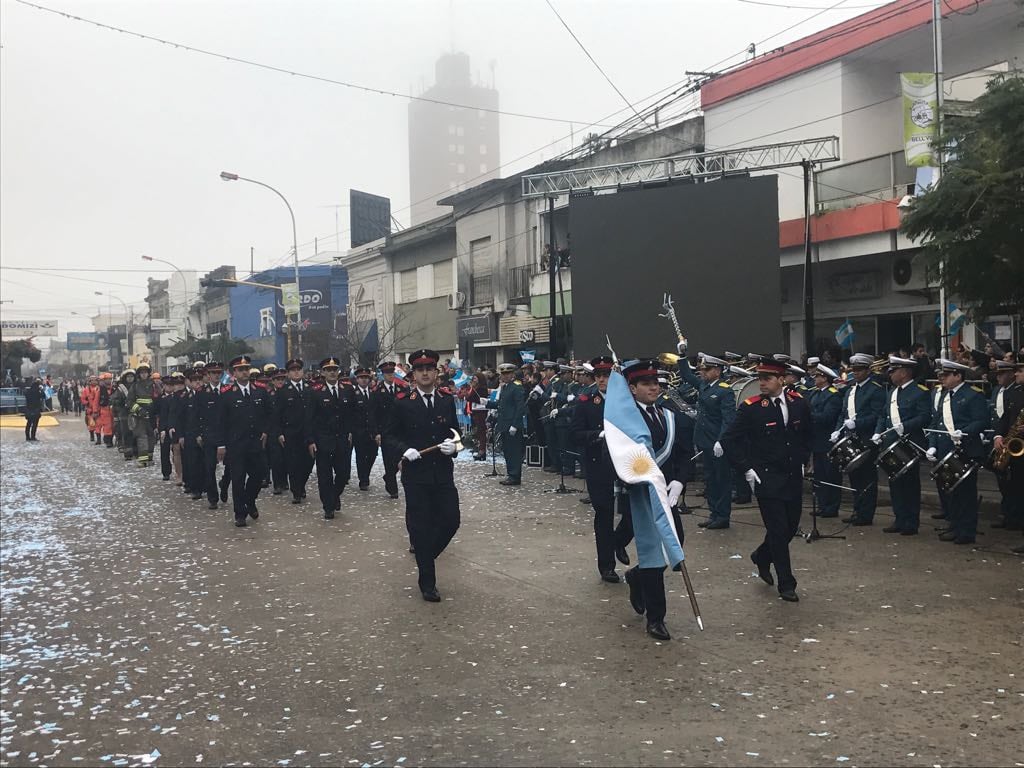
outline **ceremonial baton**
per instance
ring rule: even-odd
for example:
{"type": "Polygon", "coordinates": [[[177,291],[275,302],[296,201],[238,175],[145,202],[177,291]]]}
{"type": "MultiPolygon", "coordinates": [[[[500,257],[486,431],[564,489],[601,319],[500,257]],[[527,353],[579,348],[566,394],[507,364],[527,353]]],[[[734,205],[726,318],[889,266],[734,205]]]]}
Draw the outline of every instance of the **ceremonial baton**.
{"type": "Polygon", "coordinates": [[[693,612],[699,628],[702,631],[704,631],[704,627],[698,604],[697,603],[692,585],[686,565],[685,560],[680,561],[680,568],[686,587],[693,612]]]}
{"type": "MultiPolygon", "coordinates": [[[[456,448],[456,452],[460,451],[464,448],[461,438],[461,434],[453,428],[449,428],[452,434],[451,440],[455,443],[456,448]]],[[[440,449],[441,444],[437,444],[425,448],[419,451],[421,457],[429,454],[440,449]]],[[[399,466],[399,472],[406,461],[403,456],[399,466]]]]}
{"type": "Polygon", "coordinates": [[[659,314],[660,317],[665,317],[671,320],[679,342],[685,346],[689,344],[682,332],[675,312],[672,299],[670,294],[666,293],[663,296],[663,307],[665,310],[665,314],[659,314]]]}

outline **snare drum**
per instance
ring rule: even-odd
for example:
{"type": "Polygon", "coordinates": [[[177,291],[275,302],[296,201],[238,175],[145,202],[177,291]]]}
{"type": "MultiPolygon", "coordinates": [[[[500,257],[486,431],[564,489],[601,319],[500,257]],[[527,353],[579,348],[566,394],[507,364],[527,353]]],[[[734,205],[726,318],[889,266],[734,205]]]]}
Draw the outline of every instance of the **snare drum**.
{"type": "Polygon", "coordinates": [[[920,461],[920,454],[905,438],[894,442],[880,453],[877,460],[877,466],[886,473],[890,481],[900,478],[912,469],[916,468],[920,461]]]}
{"type": "Polygon", "coordinates": [[[830,460],[840,473],[854,471],[871,458],[872,448],[866,445],[857,434],[851,432],[839,441],[829,450],[828,455],[830,460]]]}
{"type": "Polygon", "coordinates": [[[941,460],[931,472],[930,476],[934,479],[940,492],[950,493],[966,480],[977,472],[979,465],[963,456],[959,449],[954,449],[941,460]]]}

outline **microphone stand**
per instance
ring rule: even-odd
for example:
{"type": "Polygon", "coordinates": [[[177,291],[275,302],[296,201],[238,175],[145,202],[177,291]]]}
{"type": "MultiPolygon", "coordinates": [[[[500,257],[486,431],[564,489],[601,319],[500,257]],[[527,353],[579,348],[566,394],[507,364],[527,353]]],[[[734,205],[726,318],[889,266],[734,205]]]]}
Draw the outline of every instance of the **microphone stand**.
{"type": "MultiPolygon", "coordinates": [[[[804,479],[810,479],[812,487],[812,530],[808,533],[804,534],[804,539],[808,544],[821,539],[831,539],[846,540],[845,535],[835,534],[823,534],[819,532],[817,525],[817,498],[814,490],[816,486],[828,486],[840,488],[844,487],[822,481],[817,481],[812,477],[804,479]]],[[[847,488],[855,493],[855,489],[847,488]]],[[[839,530],[845,530],[845,527],[839,530]]]]}
{"type": "Polygon", "coordinates": [[[491,425],[491,437],[490,441],[492,462],[492,472],[483,477],[497,477],[502,475],[496,471],[496,440],[497,436],[496,423],[491,425]]]}
{"type": "MultiPolygon", "coordinates": [[[[564,483],[564,461],[559,462],[559,469],[560,483],[557,489],[546,489],[543,493],[569,494],[570,493],[582,493],[579,489],[567,487],[564,483]]],[[[577,457],[581,454],[566,450],[563,452],[568,455],[577,456],[577,457]]]]}

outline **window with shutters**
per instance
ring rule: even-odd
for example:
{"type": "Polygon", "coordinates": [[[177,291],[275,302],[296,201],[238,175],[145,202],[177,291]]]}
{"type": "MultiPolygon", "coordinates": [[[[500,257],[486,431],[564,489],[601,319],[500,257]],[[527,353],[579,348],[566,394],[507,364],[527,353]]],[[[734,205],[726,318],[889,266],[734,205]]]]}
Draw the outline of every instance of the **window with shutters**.
{"type": "Polygon", "coordinates": [[[407,303],[417,301],[417,269],[411,269],[400,272],[400,303],[407,303]]]}
{"type": "Polygon", "coordinates": [[[484,305],[493,302],[492,273],[493,269],[492,258],[491,237],[485,237],[470,242],[470,258],[472,275],[471,292],[471,304],[476,305],[484,305]]]}
{"type": "Polygon", "coordinates": [[[446,296],[453,292],[453,278],[452,261],[448,261],[438,262],[433,265],[433,297],[439,297],[446,296]]]}

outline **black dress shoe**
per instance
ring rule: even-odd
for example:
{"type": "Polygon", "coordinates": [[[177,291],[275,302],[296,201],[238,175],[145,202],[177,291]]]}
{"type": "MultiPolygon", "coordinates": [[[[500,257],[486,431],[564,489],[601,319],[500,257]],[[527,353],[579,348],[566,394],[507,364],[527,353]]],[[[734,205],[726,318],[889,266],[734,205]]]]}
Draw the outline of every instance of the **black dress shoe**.
{"type": "Polygon", "coordinates": [[[220,486],[220,502],[227,502],[228,498],[228,487],[224,486],[220,486]]]}
{"type": "Polygon", "coordinates": [[[621,579],[615,570],[609,570],[601,572],[601,577],[602,581],[610,583],[620,583],[621,579]]]}
{"type": "Polygon", "coordinates": [[[902,529],[898,526],[892,525],[893,526],[888,526],[882,529],[884,533],[902,533],[902,529]]]}
{"type": "Polygon", "coordinates": [[[591,500],[589,496],[587,495],[581,497],[578,501],[582,504],[590,504],[591,500]]]}
{"type": "Polygon", "coordinates": [[[400,495],[396,492],[389,492],[389,495],[391,499],[398,499],[400,495]]]}
{"type": "Polygon", "coordinates": [[[340,498],[336,503],[335,507],[335,511],[341,511],[341,507],[340,498]]]}
{"type": "Polygon", "coordinates": [[[904,529],[900,531],[900,535],[906,536],[910,536],[919,534],[917,529],[904,529]]]}
{"type": "Polygon", "coordinates": [[[282,495],[283,492],[282,489],[278,488],[275,487],[272,492],[272,495],[282,495]]]}
{"type": "Polygon", "coordinates": [[[296,505],[302,503],[302,497],[294,496],[292,497],[291,503],[296,505]]]}
{"type": "Polygon", "coordinates": [[[710,520],[705,520],[698,523],[698,527],[705,528],[709,526],[711,522],[710,520]]]}
{"type": "Polygon", "coordinates": [[[678,508],[679,514],[682,515],[692,515],[693,513],[692,509],[684,504],[678,508]]]}
{"type": "Polygon", "coordinates": [[[631,563],[629,555],[625,547],[615,547],[615,556],[618,561],[622,564],[627,566],[631,563]]]}
{"type": "Polygon", "coordinates": [[[408,552],[411,554],[415,554],[415,547],[412,545],[410,545],[408,549],[408,552]]]}
{"type": "Polygon", "coordinates": [[[838,512],[824,513],[819,512],[815,516],[822,519],[829,518],[838,518],[838,512]]]}
{"type": "Polygon", "coordinates": [[[961,545],[970,545],[975,544],[975,537],[958,537],[953,540],[954,544],[961,545]]]}
{"type": "Polygon", "coordinates": [[[715,520],[708,522],[705,526],[706,530],[711,530],[728,529],[730,525],[729,521],[723,520],[715,520]]]}
{"type": "Polygon", "coordinates": [[[852,524],[856,519],[857,518],[853,515],[847,517],[844,517],[842,520],[843,523],[848,524],[852,524]]]}
{"type": "Polygon", "coordinates": [[[189,497],[193,500],[199,500],[201,499],[203,494],[201,493],[192,493],[189,497]]]}
{"type": "Polygon", "coordinates": [[[1020,546],[1012,549],[1011,550],[1012,553],[1017,554],[1024,554],[1024,545],[1020,546]]]}
{"type": "Polygon", "coordinates": [[[787,590],[783,591],[780,591],[779,595],[784,601],[791,602],[799,602],[799,598],[794,590],[787,590]]]}
{"type": "Polygon", "coordinates": [[[657,622],[649,622],[646,628],[647,634],[658,640],[667,641],[671,639],[671,637],[664,622],[659,621],[657,622]]]}
{"type": "Polygon", "coordinates": [[[368,491],[369,489],[369,484],[359,484],[358,488],[360,492],[361,491],[368,491]]]}
{"type": "Polygon", "coordinates": [[[513,478],[507,478],[498,482],[499,484],[505,486],[521,486],[521,480],[513,478]]]}
{"type": "Polygon", "coordinates": [[[302,491],[301,494],[301,499],[303,499],[303,500],[307,498],[307,494],[306,491],[302,491]]]}
{"type": "Polygon", "coordinates": [[[639,578],[634,568],[625,572],[625,579],[629,588],[629,600],[632,607],[637,614],[642,615],[645,613],[645,603],[639,582],[639,578]]]}
{"type": "Polygon", "coordinates": [[[335,519],[335,514],[334,510],[326,510],[324,513],[324,519],[329,520],[335,519]]]}
{"type": "Polygon", "coordinates": [[[955,541],[958,537],[951,531],[945,531],[939,535],[939,540],[944,542],[955,541]]]}
{"type": "Polygon", "coordinates": [[[270,480],[268,479],[263,481],[261,486],[262,488],[266,488],[270,486],[270,480]]]}
{"type": "Polygon", "coordinates": [[[247,525],[246,519],[244,518],[235,518],[235,523],[234,523],[236,527],[246,527],[247,525]]]}
{"type": "Polygon", "coordinates": [[[425,601],[437,603],[441,601],[441,597],[436,588],[428,588],[421,591],[422,596],[425,601]]]}
{"type": "Polygon", "coordinates": [[[255,520],[259,518],[259,512],[255,505],[253,504],[248,507],[248,515],[255,520]]]}
{"type": "Polygon", "coordinates": [[[769,585],[774,585],[774,578],[771,571],[770,565],[763,565],[754,560],[753,554],[749,557],[757,568],[759,577],[769,585]]]}
{"type": "Polygon", "coordinates": [[[872,526],[874,521],[869,520],[859,519],[855,519],[850,522],[850,526],[872,526]]]}
{"type": "Polygon", "coordinates": [[[940,512],[941,513],[937,513],[930,515],[931,519],[937,520],[946,519],[946,515],[940,512]]]}
{"type": "Polygon", "coordinates": [[[161,479],[166,482],[170,480],[170,476],[169,475],[161,477],[163,478],[161,479]]]}
{"type": "Polygon", "coordinates": [[[218,503],[215,501],[211,502],[209,502],[208,506],[210,510],[216,510],[218,507],[218,503]]]}

